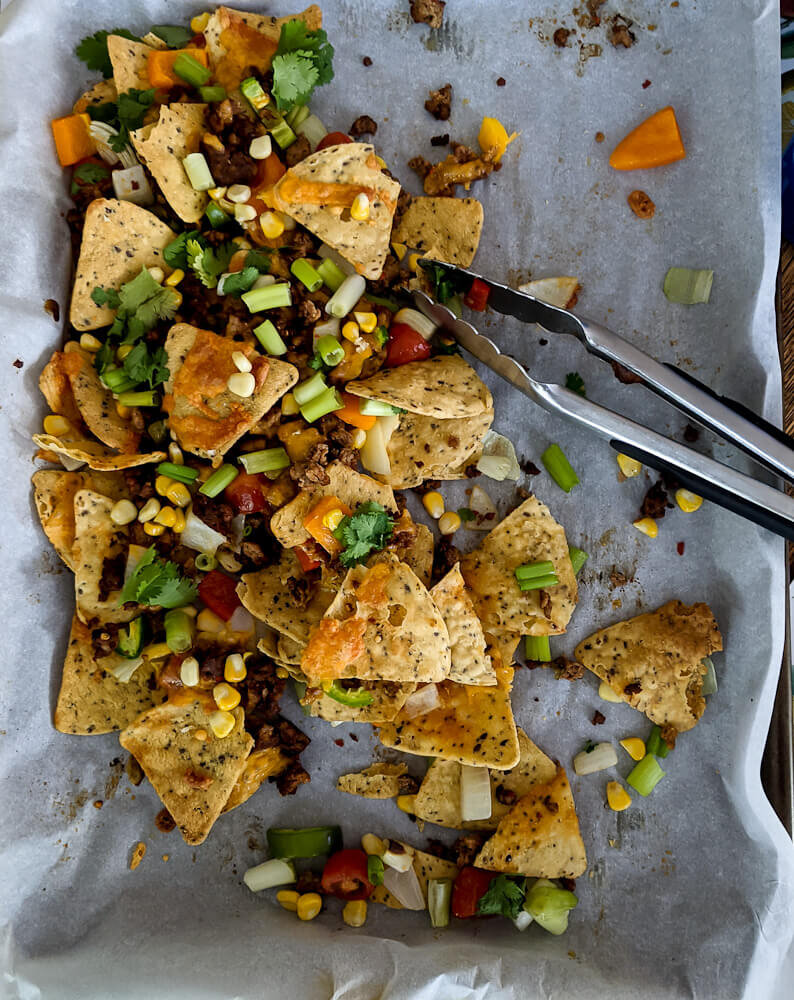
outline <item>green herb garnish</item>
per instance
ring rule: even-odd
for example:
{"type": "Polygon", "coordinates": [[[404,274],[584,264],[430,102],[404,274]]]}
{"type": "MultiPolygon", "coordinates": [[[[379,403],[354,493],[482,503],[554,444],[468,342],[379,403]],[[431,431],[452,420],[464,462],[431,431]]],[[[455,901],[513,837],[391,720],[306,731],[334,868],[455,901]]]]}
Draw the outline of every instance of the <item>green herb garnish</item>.
{"type": "Polygon", "coordinates": [[[353,514],[345,517],[333,533],[336,538],[344,547],[340,555],[340,561],[344,567],[350,567],[363,562],[371,552],[383,549],[393,533],[394,521],[387,513],[384,507],[377,502],[367,501],[357,507],[353,514]]]}
{"type": "Polygon", "coordinates": [[[197,597],[197,587],[192,581],[181,576],[179,568],[176,564],[159,558],[154,546],[150,546],[141,558],[132,574],[123,587],[119,601],[119,605],[132,601],[142,605],[157,605],[167,609],[185,606],[197,597]]]}
{"type": "Polygon", "coordinates": [[[565,387],[584,397],[586,396],[585,385],[584,381],[578,372],[570,372],[566,374],[565,383],[565,387]]]}
{"type": "Polygon", "coordinates": [[[307,104],[314,88],[332,81],[334,75],[332,64],[334,49],[328,42],[325,30],[309,31],[304,20],[294,19],[282,25],[278,48],[272,64],[273,76],[272,95],[275,99],[279,110],[284,111],[298,104],[307,104]]]}
{"type": "Polygon", "coordinates": [[[82,186],[94,184],[98,183],[110,176],[110,172],[109,168],[97,163],[86,162],[77,165],[73,172],[70,192],[73,196],[78,193],[82,186]]]}
{"type": "Polygon", "coordinates": [[[522,878],[516,881],[502,873],[492,880],[488,889],[478,902],[477,910],[478,914],[483,915],[497,914],[513,919],[517,917],[525,898],[526,879],[522,878]]]}
{"type": "Polygon", "coordinates": [[[109,35],[117,35],[133,41],[141,40],[126,29],[115,29],[110,31],[101,30],[90,36],[83,38],[75,49],[75,53],[81,61],[85,63],[90,70],[100,72],[107,79],[113,75],[113,70],[108,51],[107,40],[109,35]]]}
{"type": "Polygon", "coordinates": [[[155,89],[145,90],[132,89],[119,95],[118,100],[88,107],[87,112],[92,120],[102,122],[116,128],[119,133],[109,140],[109,144],[115,152],[122,152],[129,143],[129,134],[143,125],[144,116],[154,102],[155,89]]]}

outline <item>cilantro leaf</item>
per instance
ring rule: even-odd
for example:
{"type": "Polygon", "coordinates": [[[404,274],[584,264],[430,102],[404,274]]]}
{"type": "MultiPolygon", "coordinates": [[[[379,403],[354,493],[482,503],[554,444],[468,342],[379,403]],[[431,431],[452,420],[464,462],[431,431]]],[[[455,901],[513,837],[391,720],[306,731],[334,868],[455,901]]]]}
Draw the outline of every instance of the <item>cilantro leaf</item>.
{"type": "Polygon", "coordinates": [[[119,318],[126,320],[126,329],[125,342],[132,342],[154,327],[158,320],[173,318],[179,305],[180,297],[176,289],[157,283],[144,266],[138,276],[122,286],[119,292],[119,318]]]}
{"type": "Polygon", "coordinates": [[[122,366],[124,372],[137,384],[147,382],[151,389],[164,382],[169,376],[167,355],[163,347],[159,346],[152,350],[144,343],[140,342],[134,346],[130,352],[124,359],[122,366]]]}
{"type": "Polygon", "coordinates": [[[182,577],[176,564],[159,558],[154,546],[151,546],[140,559],[135,569],[123,587],[119,600],[119,606],[131,600],[143,605],[158,605],[165,608],[183,607],[197,596],[197,588],[193,581],[182,577]]]}
{"type": "Polygon", "coordinates": [[[332,63],[334,52],[333,46],[329,44],[325,30],[310,31],[303,19],[294,19],[282,25],[277,52],[272,64],[273,74],[273,95],[280,110],[285,110],[297,104],[306,104],[315,86],[323,85],[331,81],[334,75],[332,63]]]}
{"type": "Polygon", "coordinates": [[[118,35],[133,41],[141,40],[126,29],[115,29],[110,31],[105,30],[97,31],[94,35],[83,38],[75,49],[75,53],[79,59],[85,63],[90,70],[101,72],[106,79],[113,75],[113,70],[108,51],[107,42],[108,34],[118,35]]]}
{"type": "Polygon", "coordinates": [[[110,176],[110,169],[101,164],[88,162],[79,164],[73,170],[70,192],[73,195],[77,194],[83,185],[89,185],[98,183],[110,176]]]}
{"type": "Polygon", "coordinates": [[[367,862],[367,879],[373,886],[377,886],[383,884],[384,874],[384,864],[381,858],[377,855],[368,855],[367,862]]]}
{"type": "Polygon", "coordinates": [[[120,94],[116,102],[108,102],[88,107],[87,112],[92,121],[99,121],[116,129],[119,133],[109,139],[109,144],[115,152],[123,152],[129,141],[129,133],[143,125],[144,116],[153,103],[155,91],[153,88],[144,91],[133,89],[120,94]]]}
{"type": "Polygon", "coordinates": [[[250,289],[259,276],[258,270],[254,267],[246,267],[242,270],[228,275],[223,284],[223,295],[234,295],[238,296],[250,289]]]}
{"type": "Polygon", "coordinates": [[[214,250],[208,246],[199,238],[187,238],[186,243],[186,259],[188,265],[205,287],[210,288],[216,288],[218,277],[225,271],[232,256],[237,248],[233,243],[226,243],[214,250]]]}
{"type": "Polygon", "coordinates": [[[492,880],[488,889],[478,902],[477,913],[481,915],[497,914],[513,919],[517,917],[525,898],[526,886],[526,879],[522,878],[516,881],[505,875],[501,874],[492,880]]]}
{"type": "Polygon", "coordinates": [[[245,259],[245,267],[255,267],[260,274],[269,273],[271,264],[269,252],[260,248],[259,250],[250,250],[245,259]]]}
{"type": "Polygon", "coordinates": [[[570,372],[566,374],[565,387],[584,397],[586,396],[584,380],[578,372],[570,372]]]}
{"type": "Polygon", "coordinates": [[[163,251],[163,258],[166,264],[173,268],[179,268],[183,269],[187,267],[186,245],[187,239],[195,239],[200,233],[196,230],[183,232],[173,241],[166,246],[163,251]]]}
{"type": "Polygon", "coordinates": [[[462,522],[466,522],[470,521],[475,520],[477,516],[473,510],[467,507],[462,507],[457,510],[457,514],[461,519],[462,522]]]}
{"type": "Polygon", "coordinates": [[[101,307],[106,305],[112,309],[118,309],[120,302],[119,294],[114,289],[106,289],[101,286],[96,286],[91,293],[91,297],[95,304],[101,307]]]}
{"type": "Polygon", "coordinates": [[[150,28],[151,33],[162,40],[169,48],[176,49],[184,47],[194,37],[194,33],[187,28],[177,25],[155,25],[150,28]]]}
{"type": "Polygon", "coordinates": [[[377,502],[367,501],[357,507],[353,514],[345,517],[332,534],[345,546],[340,554],[341,564],[348,568],[363,562],[371,552],[383,549],[393,533],[394,521],[387,513],[384,507],[377,502]]]}

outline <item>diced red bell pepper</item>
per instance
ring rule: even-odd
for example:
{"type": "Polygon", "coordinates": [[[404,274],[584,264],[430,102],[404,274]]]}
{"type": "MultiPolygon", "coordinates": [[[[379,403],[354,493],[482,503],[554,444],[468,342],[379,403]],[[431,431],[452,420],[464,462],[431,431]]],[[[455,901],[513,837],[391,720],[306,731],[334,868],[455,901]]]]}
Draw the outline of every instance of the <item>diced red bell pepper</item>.
{"type": "Polygon", "coordinates": [[[326,862],[322,876],[322,887],[325,892],[345,900],[365,900],[371,895],[375,888],[368,878],[368,857],[362,849],[344,849],[333,854],[326,862]]]}
{"type": "Polygon", "coordinates": [[[203,602],[212,612],[225,621],[229,620],[236,609],[241,603],[236,592],[237,581],[218,570],[211,570],[201,581],[198,586],[198,595],[203,602]]]}
{"type": "Polygon", "coordinates": [[[301,546],[296,546],[293,549],[301,569],[305,572],[309,572],[320,567],[321,562],[311,555],[301,546]]]}
{"type": "Polygon", "coordinates": [[[394,367],[411,362],[424,360],[430,357],[431,347],[428,341],[419,333],[406,323],[399,322],[393,323],[389,326],[389,337],[385,365],[389,367],[394,367]]]}
{"type": "Polygon", "coordinates": [[[473,311],[483,312],[485,310],[490,293],[490,288],[485,282],[475,277],[469,290],[464,297],[464,304],[473,311]]]}
{"type": "Polygon", "coordinates": [[[225,497],[238,513],[249,514],[266,510],[269,506],[264,496],[262,478],[261,476],[241,472],[236,478],[225,490],[225,497]]]}
{"type": "Polygon", "coordinates": [[[451,908],[452,913],[455,917],[464,919],[476,916],[478,903],[488,890],[492,880],[498,876],[499,872],[486,871],[468,865],[461,870],[455,880],[452,893],[451,908]]]}
{"type": "Polygon", "coordinates": [[[340,132],[330,132],[318,144],[315,151],[318,152],[331,146],[344,143],[349,143],[353,141],[347,134],[340,132]]]}

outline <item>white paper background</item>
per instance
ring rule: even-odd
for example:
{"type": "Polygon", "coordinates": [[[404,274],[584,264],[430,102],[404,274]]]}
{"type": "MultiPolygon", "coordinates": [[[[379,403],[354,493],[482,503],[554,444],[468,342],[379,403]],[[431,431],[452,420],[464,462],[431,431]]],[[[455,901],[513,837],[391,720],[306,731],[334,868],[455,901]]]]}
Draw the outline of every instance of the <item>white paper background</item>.
{"type": "MultiPolygon", "coordinates": [[[[588,630],[673,598],[709,601],[726,637],[726,653],[716,659],[721,688],[696,730],[681,739],[658,790],[620,815],[603,809],[605,775],[572,780],[590,865],[568,935],[558,939],[491,920],[432,933],[425,918],[372,909],[366,928],[351,932],[331,912],[308,926],[241,886],[241,871],[261,859],[266,826],[341,821],[351,843],[365,830],[424,840],[393,804],[365,802],[330,790],[337,774],[369,761],[374,744],[367,727],[307,725],[314,741],[305,755],[313,783],[286,800],[269,787],[216,826],[206,844],[195,850],[153,827],[159,803],[150,787],[132,788],[112,762],[123,757],[115,737],[69,738],[52,732],[51,715],[72,606],[71,579],[40,535],[28,489],[30,438],[44,414],[36,377],[62,332],[41,309],[48,296],[66,305],[69,241],[62,215],[70,205],[51,145],[48,120],[67,111],[87,75],[71,54],[77,39],[99,28],[185,21],[199,8],[177,2],[14,0],[3,5],[1,45],[0,324],[5,515],[1,535],[5,666],[0,677],[0,914],[6,939],[2,988],[7,996],[28,998],[273,997],[451,1000],[562,996],[749,998],[791,995],[779,966],[793,936],[794,864],[791,846],[761,791],[758,772],[783,646],[784,543],[708,505],[692,518],[670,511],[655,542],[629,527],[648,482],[616,483],[614,459],[607,445],[547,416],[499,384],[496,423],[530,459],[558,440],[580,473],[583,486],[567,498],[543,475],[531,485],[590,555],[572,629],[556,647],[568,652],[588,630]],[[126,866],[138,839],[149,845],[145,861],[133,874],[126,866]],[[623,590],[608,588],[612,566],[634,578],[623,590]]],[[[561,51],[539,37],[573,21],[569,5],[449,0],[444,28],[437,34],[409,22],[406,3],[339,2],[325,4],[338,78],[312,102],[330,128],[346,129],[359,113],[379,121],[378,146],[407,187],[418,190],[405,162],[440,131],[472,143],[482,114],[494,114],[521,133],[500,172],[471,192],[485,202],[486,223],[477,267],[497,279],[573,273],[582,281],[581,311],[779,422],[780,380],[772,306],[779,230],[778,6],[758,0],[680,0],[680,6],[624,2],[617,8],[637,22],[638,45],[580,63],[576,47],[561,51]],[[689,157],[671,167],[630,176],[608,170],[607,153],[628,127],[669,102],[676,107],[689,157]],[[660,281],[669,265],[715,268],[711,305],[689,309],[665,302],[660,281]],[[428,87],[454,86],[454,118],[438,124],[421,109],[428,87]],[[655,220],[640,223],[626,208],[625,195],[640,185],[658,204],[655,220]]],[[[631,708],[600,703],[592,678],[570,685],[543,671],[518,671],[514,699],[519,719],[536,742],[567,765],[587,737],[616,740],[649,727],[631,708]],[[608,721],[596,731],[588,721],[599,707],[608,721]]],[[[639,387],[623,387],[573,340],[538,346],[539,332],[493,317],[484,324],[542,377],[560,379],[574,368],[584,374],[589,396],[678,435],[685,421],[639,387]]],[[[729,449],[716,444],[714,456],[734,459],[729,449]]],[[[604,43],[603,31],[592,31],[583,40],[604,43]]]]}

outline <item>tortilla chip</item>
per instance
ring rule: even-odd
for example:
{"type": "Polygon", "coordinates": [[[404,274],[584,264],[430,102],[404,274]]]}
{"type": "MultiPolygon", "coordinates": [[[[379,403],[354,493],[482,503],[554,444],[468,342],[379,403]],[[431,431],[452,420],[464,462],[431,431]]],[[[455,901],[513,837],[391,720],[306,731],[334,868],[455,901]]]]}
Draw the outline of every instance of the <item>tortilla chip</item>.
{"type": "Polygon", "coordinates": [[[41,448],[80,463],[86,464],[93,470],[110,472],[166,460],[168,456],[165,452],[151,452],[139,454],[118,454],[106,446],[83,435],[76,430],[62,437],[46,434],[33,434],[33,441],[41,448]]]}
{"type": "Polygon", "coordinates": [[[386,799],[396,797],[400,792],[399,778],[408,772],[406,764],[375,763],[361,772],[342,775],[337,780],[336,786],[338,791],[373,799],[386,799]]]}
{"type": "MultiPolygon", "coordinates": [[[[450,878],[454,880],[458,874],[459,868],[453,863],[418,849],[410,848],[414,851],[413,858],[413,867],[419,881],[426,904],[428,893],[428,883],[431,878],[450,878]]],[[[376,887],[369,899],[393,909],[403,909],[403,906],[382,884],[376,887]]],[[[412,845],[404,844],[405,848],[412,845]]]]}
{"type": "Polygon", "coordinates": [[[256,354],[251,346],[187,324],[179,323],[171,327],[165,343],[170,377],[166,384],[167,395],[163,403],[169,413],[169,424],[182,448],[205,458],[221,456],[249,431],[298,380],[298,368],[279,360],[256,354]],[[250,397],[244,398],[232,393],[227,386],[228,377],[239,372],[231,356],[241,351],[251,357],[256,387],[250,397]]]}
{"type": "Polygon", "coordinates": [[[546,506],[532,495],[489,532],[479,546],[461,559],[461,572],[473,594],[475,607],[486,631],[497,637],[560,634],[564,632],[575,608],[578,592],[564,529],[554,520],[546,506]],[[537,561],[552,561],[559,583],[544,590],[520,591],[515,575],[517,566],[537,561]]]}
{"type": "Polygon", "coordinates": [[[276,652],[277,658],[283,663],[289,664],[291,666],[299,666],[301,660],[302,652],[305,647],[305,643],[299,642],[285,635],[278,636],[276,652]]]}
{"type": "Polygon", "coordinates": [[[415,684],[401,684],[389,681],[362,681],[359,686],[370,693],[373,700],[368,705],[357,707],[345,705],[323,693],[305,704],[311,716],[331,722],[383,723],[392,721],[400,711],[408,698],[416,688],[415,684]]]}
{"type": "Polygon", "coordinates": [[[113,80],[99,80],[75,102],[72,109],[73,113],[78,114],[86,112],[89,107],[94,107],[98,105],[110,102],[115,103],[119,97],[113,80]]]}
{"type": "Polygon", "coordinates": [[[115,312],[106,306],[99,306],[91,299],[91,294],[97,286],[115,290],[138,275],[143,267],[159,266],[168,274],[171,270],[163,260],[162,251],[177,235],[148,210],[130,202],[111,199],[95,199],[87,208],[70,309],[70,321],[78,331],[87,331],[110,325],[115,317],[115,312]]]}
{"type": "Polygon", "coordinates": [[[448,676],[450,667],[449,637],[446,626],[427,590],[407,565],[392,557],[371,567],[357,566],[349,571],[339,591],[319,624],[313,631],[301,662],[301,669],[312,682],[336,678],[351,678],[398,681],[403,683],[439,681],[448,676]]]}
{"type": "Polygon", "coordinates": [[[130,40],[121,36],[110,34],[107,38],[107,48],[113,70],[113,81],[118,94],[124,93],[132,89],[147,90],[151,87],[148,75],[148,58],[152,48],[145,43],[130,40]]]}
{"type": "Polygon", "coordinates": [[[374,148],[371,144],[354,142],[329,147],[311,155],[286,172],[273,189],[274,206],[300,223],[354,266],[358,273],[371,280],[379,279],[388,252],[392,222],[401,185],[386,175],[376,160],[374,148]],[[354,197],[363,190],[369,196],[370,214],[366,221],[358,221],[350,217],[349,209],[354,197]],[[338,195],[338,204],[328,204],[328,198],[338,195]],[[317,201],[311,204],[310,197],[316,197],[317,201]]]}
{"type": "Polygon", "coordinates": [[[60,732],[78,735],[101,734],[123,729],[135,720],[140,714],[161,703],[166,697],[165,690],[157,687],[156,669],[150,661],[144,660],[127,683],[117,681],[110,671],[125,660],[115,654],[100,658],[95,657],[91,641],[91,630],[75,616],[72,623],[59,694],[54,713],[54,727],[60,732]]]}
{"type": "MultiPolygon", "coordinates": [[[[406,508],[395,522],[392,538],[385,549],[375,553],[367,560],[367,565],[371,566],[378,562],[389,558],[389,553],[408,566],[428,589],[431,581],[434,546],[434,539],[432,531],[425,524],[414,522],[406,508]]],[[[336,585],[337,590],[341,584],[341,578],[336,585]]]]}
{"type": "Polygon", "coordinates": [[[702,682],[706,670],[702,659],[723,648],[722,638],[716,621],[708,605],[701,603],[688,606],[675,599],[652,612],[643,614],[598,631],[580,643],[575,652],[576,658],[606,683],[629,704],[660,726],[673,726],[679,733],[693,728],[705,710],[705,701],[701,694],[702,682]],[[632,685],[640,687],[634,694],[625,690],[632,685]]]}
{"type": "Polygon", "coordinates": [[[53,413],[64,416],[76,427],[83,427],[82,417],[75,401],[70,382],[65,367],[65,363],[67,356],[65,352],[55,351],[39,376],[39,387],[53,413]]]}
{"type": "Polygon", "coordinates": [[[324,496],[335,496],[353,510],[359,505],[368,501],[379,502],[387,511],[396,512],[397,508],[393,492],[390,488],[338,461],[333,461],[326,467],[329,483],[302,490],[295,498],[274,513],[271,519],[270,530],[283,547],[291,548],[302,544],[311,537],[303,526],[303,520],[324,496]]]}
{"type": "Polygon", "coordinates": [[[490,657],[486,651],[486,643],[483,631],[457,563],[429,592],[442,616],[449,632],[451,655],[451,665],[449,680],[462,684],[477,685],[496,685],[496,675],[490,657]]]}
{"type": "Polygon", "coordinates": [[[94,619],[104,622],[128,622],[140,612],[136,604],[128,608],[118,606],[119,591],[112,591],[105,600],[100,600],[99,593],[105,560],[118,557],[126,552],[128,530],[126,526],[115,526],[110,519],[110,513],[115,503],[113,499],[87,489],[81,489],[76,492],[74,499],[75,523],[75,536],[73,552],[77,614],[81,620],[87,623],[94,619]]]}
{"type": "Polygon", "coordinates": [[[500,822],[495,833],[483,846],[474,863],[476,867],[511,874],[550,878],[576,878],[586,870],[587,860],[569,783],[564,769],[560,768],[554,778],[548,782],[533,786],[532,791],[522,797],[500,822]]]}
{"type": "Polygon", "coordinates": [[[483,221],[483,209],[480,202],[472,198],[430,197],[414,197],[392,234],[393,240],[420,251],[432,252],[432,257],[448,263],[466,267],[472,263],[478,247],[483,221]]]}
{"type": "Polygon", "coordinates": [[[272,565],[253,573],[243,574],[237,587],[237,593],[243,605],[257,619],[303,646],[308,642],[311,631],[318,625],[334,596],[332,592],[318,588],[307,603],[296,600],[292,592],[283,582],[281,566],[272,565]]]}
{"type": "Polygon", "coordinates": [[[134,429],[130,420],[124,419],[118,414],[113,393],[102,383],[94,366],[92,355],[83,350],[74,350],[62,356],[61,366],[69,381],[74,399],[83,421],[91,433],[104,444],[121,452],[130,453],[136,452],[142,435],[134,429]]]}
{"type": "Polygon", "coordinates": [[[494,661],[497,680],[496,686],[463,685],[448,681],[438,684],[440,707],[426,714],[410,719],[401,714],[391,723],[379,727],[378,734],[383,745],[427,757],[434,756],[476,766],[487,766],[505,769],[514,767],[519,759],[519,746],[510,698],[514,670],[494,661]]]}
{"type": "Polygon", "coordinates": [[[243,772],[255,740],[243,729],[244,711],[240,708],[234,709],[235,727],[225,738],[214,737],[209,720],[215,706],[208,694],[190,693],[148,711],[120,734],[120,742],[135,758],[179,828],[185,841],[190,844],[203,843],[243,772]],[[205,731],[206,739],[198,740],[193,734],[198,729],[205,731]]]}
{"type": "Polygon", "coordinates": [[[424,361],[410,362],[395,368],[384,369],[364,381],[350,381],[344,390],[360,397],[382,401],[410,412],[438,418],[469,418],[493,410],[493,400],[490,392],[471,367],[460,355],[440,355],[424,361]]]}
{"type": "Polygon", "coordinates": [[[187,223],[195,223],[201,219],[208,201],[207,193],[196,191],[190,183],[182,163],[185,156],[199,151],[201,137],[205,129],[204,123],[207,104],[182,103],[161,106],[158,120],[152,129],[148,127],[131,132],[131,141],[141,160],[149,170],[160,187],[166,200],[178,216],[187,223]]]}
{"type": "Polygon", "coordinates": [[[286,22],[298,19],[304,21],[309,31],[314,31],[322,28],[322,11],[317,5],[310,5],[303,12],[283,17],[277,17],[238,10],[220,5],[212,14],[203,32],[206,43],[206,48],[212,65],[218,62],[226,52],[226,48],[222,45],[221,35],[236,19],[271,39],[277,43],[280,37],[281,27],[286,22]]]}
{"type": "Polygon", "coordinates": [[[245,763],[244,770],[236,782],[221,812],[226,813],[247,801],[268,778],[280,775],[286,768],[290,762],[290,758],[284,755],[278,746],[265,749],[252,751],[245,763]]]}

